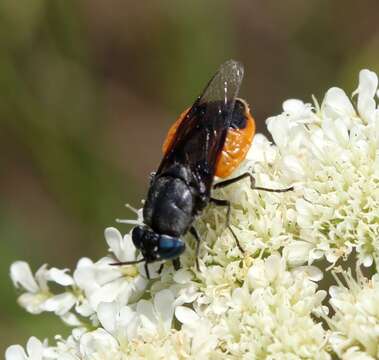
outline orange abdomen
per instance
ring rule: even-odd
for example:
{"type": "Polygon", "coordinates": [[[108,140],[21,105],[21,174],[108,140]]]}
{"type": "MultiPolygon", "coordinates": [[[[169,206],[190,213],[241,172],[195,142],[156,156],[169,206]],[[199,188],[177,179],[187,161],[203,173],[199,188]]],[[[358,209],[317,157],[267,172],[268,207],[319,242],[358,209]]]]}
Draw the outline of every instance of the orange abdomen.
{"type": "MultiPolygon", "coordinates": [[[[246,126],[242,128],[237,128],[229,127],[224,146],[217,161],[215,175],[222,178],[228,177],[238,166],[245,158],[250,147],[255,133],[255,122],[246,103],[242,100],[238,100],[245,106],[245,112],[246,126]]],[[[178,118],[170,128],[162,147],[163,153],[165,154],[174,138],[177,130],[189,110],[189,108],[182,112],[178,118]]]]}
{"type": "Polygon", "coordinates": [[[216,168],[216,176],[223,178],[228,177],[240,164],[244,160],[251,145],[255,132],[255,121],[248,110],[246,127],[241,129],[229,128],[224,146],[219,159],[218,160],[216,168]]]}
{"type": "Polygon", "coordinates": [[[163,144],[162,147],[163,154],[167,154],[166,153],[169,147],[175,136],[177,130],[180,124],[186,115],[190,108],[187,108],[186,110],[181,113],[177,119],[172,125],[169,130],[167,134],[163,144]]]}

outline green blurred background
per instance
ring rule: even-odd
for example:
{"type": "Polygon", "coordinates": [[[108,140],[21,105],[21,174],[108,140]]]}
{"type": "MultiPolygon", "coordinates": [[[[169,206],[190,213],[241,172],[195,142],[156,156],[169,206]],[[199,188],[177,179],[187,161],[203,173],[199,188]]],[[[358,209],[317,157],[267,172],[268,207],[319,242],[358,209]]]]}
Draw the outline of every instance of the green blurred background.
{"type": "Polygon", "coordinates": [[[282,100],[295,96],[310,102],[312,93],[321,100],[325,89],[334,85],[344,87],[349,93],[355,89],[359,69],[366,67],[379,71],[379,4],[378,0],[344,1],[313,0],[259,1],[194,0],[190,1],[72,0],[0,0],[0,276],[1,286],[0,309],[0,354],[10,343],[24,343],[31,334],[43,338],[68,332],[54,316],[44,315],[38,317],[25,313],[16,303],[17,295],[9,279],[9,266],[13,260],[24,259],[31,263],[34,272],[42,263],[72,268],[80,257],[100,258],[107,249],[102,235],[105,227],[115,225],[114,218],[134,217],[122,204],[128,202],[138,207],[147,187],[149,174],[159,163],[161,143],[170,124],[181,111],[192,102],[219,64],[232,57],[245,64],[245,79],[241,95],[249,101],[258,123],[258,131],[264,131],[264,118],[280,111],[282,100]]]}

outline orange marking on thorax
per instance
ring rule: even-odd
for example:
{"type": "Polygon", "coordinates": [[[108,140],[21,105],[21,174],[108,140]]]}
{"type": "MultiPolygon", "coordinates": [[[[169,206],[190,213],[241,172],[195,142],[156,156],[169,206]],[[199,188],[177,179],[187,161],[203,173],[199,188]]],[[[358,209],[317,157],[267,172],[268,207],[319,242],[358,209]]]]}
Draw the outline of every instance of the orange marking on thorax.
{"type": "Polygon", "coordinates": [[[247,120],[247,124],[245,128],[241,129],[236,129],[230,128],[228,132],[224,146],[216,165],[216,176],[223,178],[228,177],[238,166],[245,158],[250,147],[255,133],[255,122],[248,109],[247,120]]]}

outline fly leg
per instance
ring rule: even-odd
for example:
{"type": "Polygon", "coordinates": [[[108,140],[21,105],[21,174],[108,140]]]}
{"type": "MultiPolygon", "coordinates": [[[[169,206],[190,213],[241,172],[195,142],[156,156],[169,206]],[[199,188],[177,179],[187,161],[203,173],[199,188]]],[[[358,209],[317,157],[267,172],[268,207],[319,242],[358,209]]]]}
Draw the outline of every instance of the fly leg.
{"type": "Polygon", "coordinates": [[[179,270],[181,266],[180,260],[179,256],[178,258],[172,260],[173,268],[174,266],[175,271],[179,270]]]}
{"type": "MultiPolygon", "coordinates": [[[[175,271],[179,270],[181,267],[180,258],[177,258],[172,260],[173,268],[174,266],[175,271]]],[[[158,274],[160,275],[162,273],[164,266],[164,264],[162,263],[157,271],[158,274]]]]}
{"type": "Polygon", "coordinates": [[[157,271],[158,274],[160,275],[161,274],[163,270],[164,264],[162,263],[157,271]]]}
{"type": "Polygon", "coordinates": [[[196,229],[192,226],[191,225],[190,232],[192,234],[196,241],[196,247],[195,251],[196,265],[197,270],[200,271],[199,263],[198,259],[200,247],[200,238],[196,229]]]}
{"type": "Polygon", "coordinates": [[[258,190],[270,192],[275,192],[280,193],[294,190],[293,186],[288,188],[282,189],[274,189],[262,187],[255,186],[255,180],[252,174],[248,172],[246,172],[234,178],[219,182],[212,187],[215,189],[223,188],[241,180],[249,176],[251,184],[251,189],[256,190],[258,190]]]}
{"type": "Polygon", "coordinates": [[[240,244],[238,239],[236,235],[232,229],[230,225],[230,216],[231,208],[230,201],[222,199],[218,199],[214,198],[211,197],[209,201],[217,206],[222,206],[227,207],[227,214],[226,225],[229,230],[232,234],[236,242],[237,246],[242,253],[244,253],[244,251],[241,245],[240,244]]]}
{"type": "Polygon", "coordinates": [[[150,280],[150,275],[148,267],[148,261],[147,263],[146,261],[144,266],[147,278],[148,279],[150,280]]]}

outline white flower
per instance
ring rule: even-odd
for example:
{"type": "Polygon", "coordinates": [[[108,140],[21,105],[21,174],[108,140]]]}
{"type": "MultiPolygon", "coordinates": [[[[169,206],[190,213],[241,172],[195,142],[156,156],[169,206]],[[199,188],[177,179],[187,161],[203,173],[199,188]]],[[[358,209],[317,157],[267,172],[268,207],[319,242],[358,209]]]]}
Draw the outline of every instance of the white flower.
{"type": "MultiPolygon", "coordinates": [[[[239,286],[235,284],[224,284],[223,290],[208,293],[208,299],[205,304],[194,305],[198,318],[204,316],[211,325],[209,330],[211,338],[216,337],[218,346],[215,352],[221,356],[222,352],[230,354],[236,359],[245,358],[297,358],[330,359],[327,349],[327,334],[320,323],[315,323],[311,315],[319,313],[322,307],[321,303],[326,295],[326,291],[317,291],[317,285],[311,280],[306,267],[302,271],[291,272],[287,270],[285,260],[277,255],[273,255],[265,260],[255,260],[254,264],[249,268],[244,282],[239,286]],[[220,310],[219,304],[222,300],[224,307],[220,310]]],[[[193,319],[191,323],[195,324],[196,315],[182,309],[177,309],[177,318],[182,321],[185,316],[193,319]]],[[[314,273],[310,268],[309,273],[314,273]]]]}
{"type": "Polygon", "coordinates": [[[377,75],[373,72],[366,69],[360,72],[359,79],[359,85],[357,89],[353,94],[358,94],[358,110],[363,120],[364,120],[368,123],[373,123],[377,121],[378,111],[376,108],[375,97],[378,85],[378,80],[377,75]]]}
{"type": "Polygon", "coordinates": [[[213,326],[209,320],[205,317],[201,317],[193,310],[184,306],[178,306],[175,311],[175,318],[182,323],[182,327],[181,331],[187,338],[191,340],[189,348],[187,349],[188,353],[192,355],[195,359],[208,358],[212,354],[216,354],[215,350],[217,346],[218,342],[217,336],[213,330],[213,326]]]}
{"type": "Polygon", "coordinates": [[[95,360],[115,360],[122,359],[122,355],[119,349],[119,345],[117,341],[107,332],[100,328],[99,329],[83,335],[80,340],[80,353],[82,359],[95,360]]]}
{"type": "Polygon", "coordinates": [[[47,358],[44,355],[44,351],[45,347],[37,338],[31,337],[28,341],[26,347],[26,351],[19,345],[13,345],[8,348],[5,353],[5,360],[42,360],[47,358]]]}
{"type": "Polygon", "coordinates": [[[105,329],[117,339],[120,344],[126,344],[127,342],[139,337],[146,339],[160,334],[164,336],[170,331],[172,322],[174,310],[174,294],[170,291],[166,289],[157,293],[152,301],[141,299],[134,307],[124,306],[120,306],[116,303],[104,303],[100,304],[97,310],[97,314],[100,322],[105,329]]]}
{"type": "Polygon", "coordinates": [[[82,316],[87,316],[95,312],[99,303],[116,301],[121,304],[126,304],[130,302],[136,301],[146,288],[148,282],[146,278],[140,275],[136,266],[111,266],[115,261],[130,261],[135,260],[136,250],[131,240],[130,235],[121,236],[120,232],[114,228],[107,228],[105,231],[105,237],[109,247],[116,257],[116,260],[111,257],[105,257],[94,263],[89,258],[81,258],[74,273],[75,284],[84,291],[85,299],[77,309],[82,316]]]}
{"type": "Polygon", "coordinates": [[[73,284],[73,278],[67,274],[67,270],[60,270],[56,268],[47,269],[47,265],[41,266],[37,271],[34,278],[29,266],[26,262],[18,261],[11,265],[10,271],[12,280],[15,286],[26,291],[18,299],[19,304],[29,312],[35,314],[45,311],[51,311],[60,316],[65,315],[72,307],[75,304],[76,300],[74,295],[68,292],[57,295],[51,293],[48,286],[48,282],[54,282],[59,285],[64,286],[69,286],[73,284]]]}
{"type": "MultiPolygon", "coordinates": [[[[267,119],[267,125],[277,145],[278,154],[274,169],[277,178],[281,173],[283,178],[296,183],[297,198],[291,197],[287,200],[286,213],[290,221],[286,224],[287,236],[298,239],[297,245],[293,242],[282,243],[289,260],[295,265],[306,260],[310,263],[324,255],[332,265],[340,259],[344,259],[355,249],[358,253],[359,261],[369,267],[373,260],[379,261],[379,225],[377,221],[379,210],[379,189],[377,185],[379,177],[379,116],[374,97],[378,83],[377,76],[366,69],[360,72],[359,85],[356,93],[359,99],[357,112],[342,89],[331,88],[326,94],[320,109],[313,112],[302,110],[293,114],[284,106],[283,114],[267,119]]],[[[272,172],[269,168],[256,167],[256,171],[272,172]]]]}
{"type": "Polygon", "coordinates": [[[357,272],[357,279],[355,280],[350,272],[347,273],[343,271],[339,277],[336,274],[336,280],[339,285],[331,287],[329,292],[331,297],[330,303],[336,313],[329,322],[333,331],[330,341],[334,351],[340,356],[347,359],[360,359],[379,358],[379,274],[375,274],[370,280],[366,279],[358,267],[357,272]],[[342,284],[341,277],[347,285],[342,284]]]}

